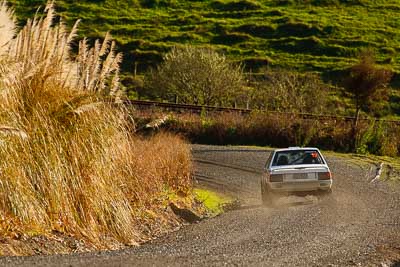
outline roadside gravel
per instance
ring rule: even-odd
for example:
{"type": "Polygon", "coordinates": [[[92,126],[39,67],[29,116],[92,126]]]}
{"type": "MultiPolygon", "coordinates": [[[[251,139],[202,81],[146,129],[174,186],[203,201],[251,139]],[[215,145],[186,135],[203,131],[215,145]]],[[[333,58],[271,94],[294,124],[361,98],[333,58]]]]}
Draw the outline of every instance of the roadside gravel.
{"type": "Polygon", "coordinates": [[[0,265],[21,266],[192,266],[219,266],[223,265],[256,266],[383,266],[394,266],[396,261],[400,262],[400,192],[398,188],[382,182],[370,183],[371,177],[370,166],[351,163],[348,159],[331,156],[326,158],[334,174],[334,184],[332,196],[320,198],[315,196],[297,197],[283,197],[276,208],[263,207],[260,202],[260,173],[269,154],[268,150],[233,147],[224,147],[193,145],[193,154],[197,163],[195,172],[199,185],[209,187],[240,199],[242,206],[238,209],[184,228],[140,247],[117,251],[60,256],[43,256],[19,258],[5,257],[0,259],[0,265]]]}

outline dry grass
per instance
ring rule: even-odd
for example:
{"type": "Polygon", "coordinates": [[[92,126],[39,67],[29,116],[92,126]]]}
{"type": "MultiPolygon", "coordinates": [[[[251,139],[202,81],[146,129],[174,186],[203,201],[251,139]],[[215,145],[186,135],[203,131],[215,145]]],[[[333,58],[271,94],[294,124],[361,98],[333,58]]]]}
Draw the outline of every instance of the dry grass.
{"type": "MultiPolygon", "coordinates": [[[[119,98],[118,75],[121,55],[114,52],[114,44],[108,35],[102,43],[97,41],[93,48],[89,48],[85,39],[80,43],[78,56],[72,58],[70,51],[71,43],[75,36],[77,23],[70,33],[61,22],[54,26],[54,7],[50,3],[46,9],[46,15],[29,20],[12,41],[7,43],[5,51],[0,57],[0,159],[0,234],[13,237],[15,233],[34,234],[55,231],[83,238],[102,248],[107,247],[111,239],[122,244],[134,244],[139,236],[134,227],[134,215],[139,207],[150,206],[153,200],[166,192],[187,192],[190,186],[190,150],[182,140],[170,135],[159,135],[149,140],[143,140],[130,135],[125,108],[116,108],[114,103],[119,98]]],[[[0,17],[13,21],[12,13],[3,2],[0,6],[0,17]]],[[[11,33],[15,28],[8,26],[11,33]]]]}
{"type": "MultiPolygon", "coordinates": [[[[255,111],[250,114],[211,112],[200,114],[194,114],[170,113],[168,119],[159,128],[184,135],[193,143],[224,145],[252,145],[277,147],[300,146],[316,146],[322,149],[343,152],[351,152],[353,141],[352,121],[336,119],[315,120],[303,118],[295,114],[271,113],[259,111],[255,111]]],[[[393,123],[371,119],[369,120],[360,120],[356,134],[357,146],[357,153],[396,157],[400,156],[400,139],[398,135],[400,126],[393,123]]],[[[161,110],[148,110],[146,111],[131,111],[139,126],[146,123],[151,119],[165,116],[161,110]]]]}

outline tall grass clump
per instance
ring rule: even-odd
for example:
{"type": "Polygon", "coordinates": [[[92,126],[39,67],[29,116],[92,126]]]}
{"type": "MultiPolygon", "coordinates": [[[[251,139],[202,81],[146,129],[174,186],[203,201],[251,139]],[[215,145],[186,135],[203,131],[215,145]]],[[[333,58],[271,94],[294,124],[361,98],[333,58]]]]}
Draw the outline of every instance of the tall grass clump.
{"type": "MultiPolygon", "coordinates": [[[[78,55],[72,56],[70,49],[76,34],[78,22],[69,32],[62,22],[55,23],[54,5],[50,4],[46,7],[44,16],[36,16],[27,23],[8,44],[0,59],[0,215],[6,221],[7,229],[0,229],[5,234],[16,228],[26,232],[45,233],[52,230],[81,237],[100,247],[107,247],[110,239],[123,244],[133,244],[139,235],[134,226],[137,207],[149,204],[165,190],[187,191],[190,184],[190,150],[179,138],[167,135],[148,140],[141,140],[130,134],[126,111],[116,103],[120,94],[118,74],[122,56],[114,51],[115,45],[108,35],[102,42],[97,41],[91,49],[85,39],[79,43],[78,55]]],[[[4,2],[0,6],[0,18],[9,16],[12,22],[12,14],[4,2]]]]}

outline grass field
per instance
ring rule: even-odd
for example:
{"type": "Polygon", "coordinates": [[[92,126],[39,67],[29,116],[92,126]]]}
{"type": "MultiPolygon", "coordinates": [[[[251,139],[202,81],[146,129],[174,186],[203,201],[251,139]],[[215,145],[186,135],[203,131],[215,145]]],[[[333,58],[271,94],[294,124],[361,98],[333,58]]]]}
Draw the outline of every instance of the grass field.
{"type": "MultiPolygon", "coordinates": [[[[127,1],[107,0],[88,0],[78,1],[56,0],[57,9],[63,18],[70,24],[78,18],[82,19],[81,34],[90,37],[101,37],[109,30],[118,43],[120,49],[125,53],[124,70],[132,70],[136,62],[140,71],[161,61],[163,53],[176,44],[187,43],[204,46],[210,45],[225,53],[233,60],[243,62],[247,68],[257,73],[261,67],[270,66],[288,67],[303,70],[320,72],[333,76],[355,62],[355,56],[360,49],[368,47],[377,51],[379,63],[386,65],[390,65],[396,72],[400,72],[399,54],[400,50],[400,21],[398,17],[400,2],[393,0],[310,0],[306,1],[284,0],[196,0],[188,1],[166,0],[131,0],[127,1]]],[[[16,6],[18,15],[21,21],[30,16],[38,6],[43,6],[46,0],[32,0],[28,1],[10,0],[16,6]]]]}

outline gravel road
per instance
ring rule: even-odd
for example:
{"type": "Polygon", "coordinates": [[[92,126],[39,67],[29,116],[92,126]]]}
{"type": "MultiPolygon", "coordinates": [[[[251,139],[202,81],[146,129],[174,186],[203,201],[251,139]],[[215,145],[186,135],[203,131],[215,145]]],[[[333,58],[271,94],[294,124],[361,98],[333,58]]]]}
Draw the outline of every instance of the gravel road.
{"type": "Polygon", "coordinates": [[[210,187],[240,199],[242,206],[237,209],[199,223],[187,226],[179,231],[148,243],[140,247],[118,251],[61,256],[43,256],[19,258],[8,257],[0,259],[0,265],[37,266],[210,266],[232,265],[245,266],[400,266],[395,263],[400,258],[400,189],[382,182],[369,183],[372,178],[370,166],[351,163],[346,159],[335,157],[326,157],[334,176],[333,194],[328,197],[307,196],[303,197],[285,197],[279,200],[277,207],[272,208],[262,207],[260,200],[260,173],[270,151],[264,150],[233,147],[223,147],[194,145],[193,154],[196,161],[196,175],[199,185],[210,187]]]}

